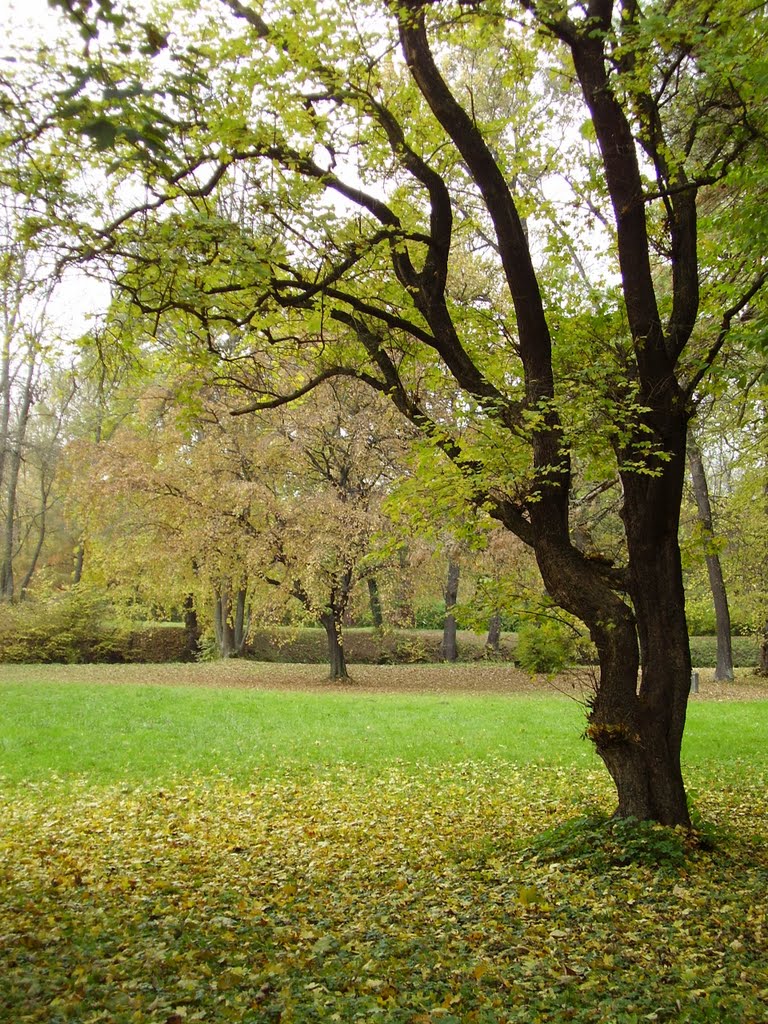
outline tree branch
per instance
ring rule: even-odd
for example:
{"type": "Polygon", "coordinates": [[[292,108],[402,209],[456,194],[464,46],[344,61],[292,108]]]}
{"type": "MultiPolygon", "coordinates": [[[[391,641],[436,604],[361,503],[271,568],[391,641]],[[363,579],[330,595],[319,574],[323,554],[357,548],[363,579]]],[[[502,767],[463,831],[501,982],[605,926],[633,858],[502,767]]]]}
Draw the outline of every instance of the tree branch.
{"type": "Polygon", "coordinates": [[[744,294],[728,309],[724,312],[717,337],[707,353],[699,369],[685,389],[686,398],[690,400],[699,384],[713,364],[720,352],[730,331],[734,317],[741,312],[768,281],[768,269],[758,274],[744,294]]]}

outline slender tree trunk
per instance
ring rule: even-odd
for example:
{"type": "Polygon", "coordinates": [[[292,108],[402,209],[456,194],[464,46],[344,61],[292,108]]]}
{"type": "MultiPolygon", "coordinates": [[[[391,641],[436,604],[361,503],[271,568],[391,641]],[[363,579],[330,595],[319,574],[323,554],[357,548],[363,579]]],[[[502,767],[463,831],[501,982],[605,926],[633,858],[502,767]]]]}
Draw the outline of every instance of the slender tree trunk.
{"type": "Polygon", "coordinates": [[[488,654],[498,654],[500,648],[501,630],[501,613],[495,612],[491,618],[488,631],[485,647],[488,654]]]}
{"type": "Polygon", "coordinates": [[[235,600],[235,606],[233,626],[233,645],[235,656],[241,656],[244,654],[248,631],[250,623],[250,616],[247,606],[247,589],[243,587],[238,590],[235,600]]]}
{"type": "Polygon", "coordinates": [[[367,577],[367,586],[369,597],[369,602],[373,627],[380,630],[383,626],[383,619],[381,598],[377,581],[374,576],[367,577]]]}
{"type": "Polygon", "coordinates": [[[45,540],[46,532],[46,527],[47,495],[43,489],[43,502],[39,518],[38,539],[27,570],[20,587],[20,597],[23,599],[34,575],[45,540]]]}
{"type": "Polygon", "coordinates": [[[441,661],[454,662],[458,661],[457,636],[457,626],[454,611],[457,602],[460,573],[459,563],[449,558],[447,579],[444,592],[446,612],[444,623],[443,637],[440,652],[441,661]]]}
{"type": "Polygon", "coordinates": [[[224,659],[231,657],[233,653],[233,639],[230,619],[229,600],[229,594],[226,587],[222,587],[221,591],[215,596],[214,615],[214,630],[220,657],[224,659]]]}
{"type": "Polygon", "coordinates": [[[762,676],[768,676],[768,619],[766,619],[764,624],[759,653],[759,657],[757,673],[762,676]]]}
{"type": "Polygon", "coordinates": [[[85,540],[82,536],[75,550],[73,574],[72,580],[74,585],[80,584],[83,573],[85,540]]]}
{"type": "Polygon", "coordinates": [[[199,652],[200,634],[200,628],[193,595],[187,594],[184,601],[184,622],[186,638],[186,643],[187,655],[191,658],[195,658],[199,652]]]}
{"type": "Polygon", "coordinates": [[[15,594],[13,561],[16,520],[18,484],[22,460],[22,448],[26,434],[32,403],[33,387],[36,365],[34,359],[30,358],[22,393],[22,402],[15,428],[8,440],[11,447],[6,456],[6,505],[0,553],[0,600],[13,601],[15,594]]]}
{"type": "Polygon", "coordinates": [[[713,546],[714,535],[713,520],[709,490],[701,454],[692,430],[688,430],[688,456],[693,492],[697,507],[699,520],[704,532],[705,548],[705,558],[714,606],[717,638],[717,661],[714,680],[730,680],[734,678],[731,638],[731,622],[726,589],[719,557],[713,546]]]}
{"type": "Polygon", "coordinates": [[[415,613],[413,603],[413,589],[411,583],[411,575],[408,549],[402,545],[398,550],[398,559],[400,572],[397,593],[395,614],[397,625],[402,628],[413,628],[415,624],[415,613]]]}

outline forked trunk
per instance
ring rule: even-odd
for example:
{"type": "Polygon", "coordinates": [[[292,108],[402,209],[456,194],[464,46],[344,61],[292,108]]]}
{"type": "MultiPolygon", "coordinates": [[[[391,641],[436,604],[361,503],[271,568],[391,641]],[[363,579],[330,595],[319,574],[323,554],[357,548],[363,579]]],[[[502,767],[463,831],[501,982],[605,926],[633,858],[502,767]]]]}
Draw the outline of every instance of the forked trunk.
{"type": "Polygon", "coordinates": [[[215,598],[214,615],[215,634],[220,656],[224,659],[243,656],[249,623],[249,618],[247,610],[247,591],[242,588],[235,593],[234,608],[232,602],[232,593],[225,584],[215,598]]]}
{"type": "MultiPolygon", "coordinates": [[[[637,694],[637,641],[633,628],[613,637],[612,650],[601,657],[600,680],[590,715],[587,733],[611,775],[618,795],[617,816],[657,821],[662,824],[689,826],[690,820],[680,762],[680,751],[685,712],[680,710],[680,692],[688,692],[688,677],[683,687],[669,660],[664,678],[650,678],[646,667],[643,671],[643,681],[637,694]],[[644,688],[674,695],[669,703],[655,704],[643,695],[644,688]]],[[[665,672],[662,665],[655,670],[665,672]]]]}
{"type": "Polygon", "coordinates": [[[657,505],[657,515],[642,521],[631,513],[636,507],[631,485],[625,487],[625,522],[630,540],[629,602],[606,581],[605,571],[568,545],[538,541],[536,552],[547,588],[558,603],[587,624],[598,651],[600,671],[592,703],[587,733],[612,777],[618,795],[617,815],[688,827],[690,820],[680,761],[680,755],[690,681],[690,660],[679,554],[674,524],[657,505]]]}

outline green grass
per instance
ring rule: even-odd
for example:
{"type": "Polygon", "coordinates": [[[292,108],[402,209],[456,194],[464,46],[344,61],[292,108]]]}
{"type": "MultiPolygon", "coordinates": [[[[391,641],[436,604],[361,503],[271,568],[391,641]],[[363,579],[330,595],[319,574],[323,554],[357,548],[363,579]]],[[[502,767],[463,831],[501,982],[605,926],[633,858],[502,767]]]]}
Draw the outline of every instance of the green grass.
{"type": "Polygon", "coordinates": [[[166,778],[186,774],[222,774],[243,780],[252,775],[310,771],[354,764],[371,773],[395,762],[418,766],[500,757],[520,763],[589,764],[594,759],[588,744],[580,738],[583,720],[580,705],[564,699],[487,697],[318,694],[170,687],[31,683],[0,685],[0,775],[12,782],[41,779],[53,773],[62,777],[84,775],[98,783],[166,778]]]}
{"type": "MultiPolygon", "coordinates": [[[[587,767],[597,764],[590,745],[581,738],[585,717],[581,705],[561,697],[326,694],[190,687],[38,683],[0,684],[0,774],[7,782],[36,781],[55,775],[65,779],[83,775],[98,784],[199,775],[225,775],[242,781],[255,775],[319,771],[352,764],[372,774],[395,762],[419,770],[425,766],[500,758],[511,763],[587,767]]],[[[768,747],[764,741],[768,719],[768,702],[700,703],[690,706],[684,752],[685,764],[734,771],[742,764],[767,765],[768,747]]]]}

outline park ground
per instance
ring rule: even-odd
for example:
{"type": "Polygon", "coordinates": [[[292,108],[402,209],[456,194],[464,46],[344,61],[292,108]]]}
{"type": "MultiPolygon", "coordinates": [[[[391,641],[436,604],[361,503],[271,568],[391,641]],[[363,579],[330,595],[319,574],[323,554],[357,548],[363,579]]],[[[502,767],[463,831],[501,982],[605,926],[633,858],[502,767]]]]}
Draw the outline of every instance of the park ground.
{"type": "MultiPolygon", "coordinates": [[[[330,682],[324,674],[322,666],[261,662],[233,659],[225,662],[156,664],[150,667],[139,664],[115,665],[46,665],[42,673],[47,681],[68,682],[159,685],[291,691],[379,694],[386,693],[508,695],[523,694],[564,695],[581,699],[588,695],[592,686],[592,669],[580,668],[554,677],[534,676],[512,665],[489,662],[449,665],[351,665],[349,682],[330,682]]],[[[692,701],[768,700],[768,677],[758,676],[752,669],[737,669],[734,683],[714,682],[712,668],[699,669],[699,693],[690,695],[692,701]]],[[[40,665],[0,665],[0,682],[35,680],[41,677],[40,665]]]]}
{"type": "Polygon", "coordinates": [[[702,669],[699,694],[691,698],[685,768],[699,832],[693,838],[668,829],[611,822],[611,784],[582,738],[588,673],[534,680],[509,666],[354,666],[352,683],[329,685],[320,667],[233,662],[225,665],[0,666],[0,1020],[21,1024],[327,1024],[536,1024],[542,1022],[761,1024],[768,1020],[768,743],[768,686],[746,670],[726,687],[702,669]]]}

